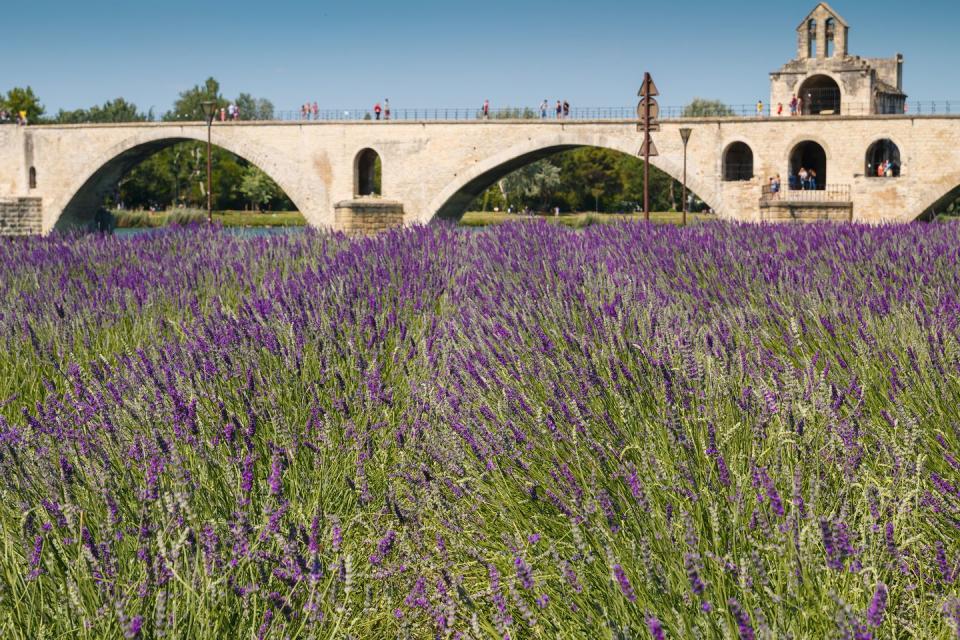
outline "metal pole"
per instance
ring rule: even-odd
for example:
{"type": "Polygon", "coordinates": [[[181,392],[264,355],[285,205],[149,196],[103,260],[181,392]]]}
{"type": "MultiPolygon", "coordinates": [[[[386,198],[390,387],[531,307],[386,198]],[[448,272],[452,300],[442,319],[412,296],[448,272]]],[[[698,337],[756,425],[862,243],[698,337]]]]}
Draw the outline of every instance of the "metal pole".
{"type": "Polygon", "coordinates": [[[207,152],[207,198],[208,220],[208,224],[212,225],[213,221],[212,216],[212,173],[211,150],[211,141],[212,117],[208,117],[208,129],[207,152]]]}
{"type": "MultiPolygon", "coordinates": [[[[648,95],[643,97],[645,101],[644,114],[644,134],[645,138],[644,151],[644,217],[647,223],[650,219],[649,192],[649,169],[650,147],[651,138],[649,129],[650,127],[650,119],[651,97],[648,95]]],[[[650,78],[649,73],[645,73],[645,85],[649,87],[650,78]]]]}
{"type": "Polygon", "coordinates": [[[683,172],[683,183],[682,188],[683,206],[682,224],[685,228],[687,224],[687,189],[686,185],[687,175],[687,145],[685,140],[684,145],[683,172]]]}

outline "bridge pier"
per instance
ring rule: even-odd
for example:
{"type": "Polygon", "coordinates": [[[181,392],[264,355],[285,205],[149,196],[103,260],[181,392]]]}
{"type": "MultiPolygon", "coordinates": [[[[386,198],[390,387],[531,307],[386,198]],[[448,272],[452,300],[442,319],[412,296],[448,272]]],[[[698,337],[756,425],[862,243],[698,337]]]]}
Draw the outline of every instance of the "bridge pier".
{"type": "Polygon", "coordinates": [[[0,199],[0,236],[31,235],[38,235],[42,233],[42,199],[34,197],[5,197],[0,199]]]}
{"type": "Polygon", "coordinates": [[[404,223],[404,217],[403,204],[398,201],[378,198],[367,197],[347,200],[336,203],[334,210],[334,229],[350,234],[365,235],[370,235],[389,229],[402,227],[404,223]]]}

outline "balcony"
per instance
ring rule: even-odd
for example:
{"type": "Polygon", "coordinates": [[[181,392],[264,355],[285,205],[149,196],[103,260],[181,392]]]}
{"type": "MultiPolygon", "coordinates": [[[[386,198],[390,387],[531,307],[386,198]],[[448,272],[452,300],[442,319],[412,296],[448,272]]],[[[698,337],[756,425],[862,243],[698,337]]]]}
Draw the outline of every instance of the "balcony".
{"type": "Polygon", "coordinates": [[[768,184],[762,187],[760,202],[760,219],[764,221],[853,221],[853,208],[850,185],[828,185],[818,189],[805,190],[789,189],[773,192],[768,184]]]}

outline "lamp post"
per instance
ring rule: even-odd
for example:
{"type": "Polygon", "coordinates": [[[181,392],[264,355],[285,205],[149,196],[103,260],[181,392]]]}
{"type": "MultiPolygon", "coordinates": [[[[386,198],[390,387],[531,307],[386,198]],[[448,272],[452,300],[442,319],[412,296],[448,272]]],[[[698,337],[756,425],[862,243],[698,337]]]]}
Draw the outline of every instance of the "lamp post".
{"type": "Polygon", "coordinates": [[[685,227],[687,223],[687,213],[688,207],[686,182],[687,174],[687,146],[692,132],[691,128],[684,127],[679,129],[683,144],[683,149],[684,153],[683,160],[683,181],[682,186],[683,207],[682,223],[685,227]]]}
{"type": "Polygon", "coordinates": [[[206,151],[207,159],[207,202],[208,224],[212,224],[212,173],[211,150],[211,135],[212,123],[216,109],[216,101],[203,101],[201,105],[207,124],[208,132],[207,147],[206,151]]]}

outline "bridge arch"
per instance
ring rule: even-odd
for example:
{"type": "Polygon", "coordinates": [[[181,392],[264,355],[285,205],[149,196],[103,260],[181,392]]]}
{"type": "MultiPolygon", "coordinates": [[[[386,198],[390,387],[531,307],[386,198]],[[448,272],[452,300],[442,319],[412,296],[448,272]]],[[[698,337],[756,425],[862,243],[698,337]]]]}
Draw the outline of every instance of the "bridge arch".
{"type": "MultiPolygon", "coordinates": [[[[431,201],[427,208],[413,221],[424,223],[437,219],[459,220],[466,211],[469,205],[488,188],[511,173],[525,166],[558,153],[583,147],[594,147],[612,150],[636,157],[640,143],[634,138],[609,137],[580,133],[570,129],[557,134],[530,139],[476,163],[466,169],[455,174],[454,179],[431,201]]],[[[715,209],[720,200],[717,191],[699,175],[688,172],[687,185],[690,190],[715,209]]],[[[678,181],[682,179],[682,157],[678,159],[666,154],[650,157],[650,164],[678,181]]]]}
{"type": "MultiPolygon", "coordinates": [[[[104,198],[126,173],[159,151],[183,142],[206,142],[206,127],[198,127],[196,134],[192,129],[185,128],[172,135],[169,129],[162,129],[125,139],[112,147],[89,165],[90,169],[64,189],[62,197],[52,202],[51,210],[59,215],[51,225],[54,230],[64,230],[86,225],[101,206],[104,198]]],[[[228,139],[224,136],[215,137],[214,146],[225,150],[256,166],[271,177],[301,211],[305,198],[285,176],[296,175],[281,166],[268,155],[251,146],[228,139]]]]}

